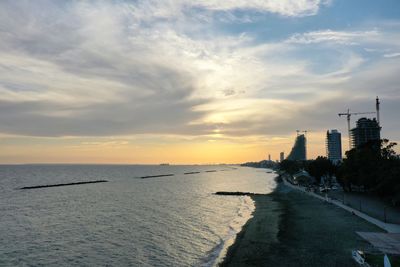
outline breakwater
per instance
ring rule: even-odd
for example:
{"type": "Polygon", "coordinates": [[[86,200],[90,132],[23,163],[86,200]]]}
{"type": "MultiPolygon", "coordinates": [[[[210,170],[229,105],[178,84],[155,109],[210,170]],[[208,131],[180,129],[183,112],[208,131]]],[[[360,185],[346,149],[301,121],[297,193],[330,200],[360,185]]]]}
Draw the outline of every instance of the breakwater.
{"type": "Polygon", "coordinates": [[[214,194],[216,195],[220,195],[237,196],[251,196],[262,195],[266,195],[264,194],[248,192],[238,192],[240,191],[234,192],[219,191],[214,194]]]}
{"type": "Polygon", "coordinates": [[[174,176],[174,174],[163,174],[161,175],[151,175],[139,177],[142,179],[153,178],[163,177],[174,176]]]}
{"type": "Polygon", "coordinates": [[[34,189],[45,188],[54,187],[67,186],[78,185],[87,184],[100,183],[109,182],[106,180],[97,180],[95,181],[85,181],[81,182],[65,183],[57,184],[47,185],[29,186],[24,187],[20,188],[21,190],[34,189]]]}

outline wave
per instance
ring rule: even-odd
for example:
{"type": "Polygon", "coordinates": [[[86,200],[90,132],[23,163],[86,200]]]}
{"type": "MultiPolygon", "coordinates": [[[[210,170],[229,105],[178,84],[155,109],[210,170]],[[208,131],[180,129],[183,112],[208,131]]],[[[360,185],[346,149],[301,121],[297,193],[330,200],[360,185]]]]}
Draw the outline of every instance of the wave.
{"type": "Polygon", "coordinates": [[[231,220],[227,226],[227,231],[225,236],[221,237],[219,243],[215,246],[208,252],[206,257],[200,262],[199,266],[206,267],[217,266],[225,257],[229,247],[233,244],[235,240],[237,235],[242,229],[248,220],[252,218],[252,214],[255,209],[254,201],[250,197],[246,196],[240,196],[239,198],[240,202],[236,214],[237,216],[231,220]]]}

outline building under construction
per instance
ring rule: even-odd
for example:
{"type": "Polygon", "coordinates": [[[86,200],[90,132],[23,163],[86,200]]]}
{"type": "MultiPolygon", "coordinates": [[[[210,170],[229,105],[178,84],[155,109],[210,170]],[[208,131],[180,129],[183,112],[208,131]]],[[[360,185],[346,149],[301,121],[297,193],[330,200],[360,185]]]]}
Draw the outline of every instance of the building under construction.
{"type": "Polygon", "coordinates": [[[380,140],[380,132],[381,128],[378,123],[377,119],[360,118],[357,122],[355,128],[351,129],[351,142],[352,148],[355,148],[360,146],[361,145],[373,140],[380,140]]]}
{"type": "Polygon", "coordinates": [[[378,97],[376,97],[376,112],[350,112],[349,108],[346,113],[339,113],[338,116],[346,116],[347,120],[347,124],[349,140],[349,149],[355,148],[359,146],[372,140],[380,140],[380,133],[381,129],[380,120],[380,101],[378,97]],[[350,130],[350,119],[352,115],[360,115],[362,114],[376,114],[376,118],[370,119],[364,117],[359,119],[356,123],[356,127],[350,130]]]}
{"type": "Polygon", "coordinates": [[[299,160],[303,161],[306,160],[306,136],[303,134],[298,134],[296,138],[295,143],[290,153],[287,158],[289,160],[299,160]]]}

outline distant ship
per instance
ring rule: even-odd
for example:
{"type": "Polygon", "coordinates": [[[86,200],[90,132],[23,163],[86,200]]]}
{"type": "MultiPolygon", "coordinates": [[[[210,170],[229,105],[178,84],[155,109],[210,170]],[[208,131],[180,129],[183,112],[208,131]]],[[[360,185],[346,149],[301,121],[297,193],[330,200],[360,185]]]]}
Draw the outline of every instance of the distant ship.
{"type": "Polygon", "coordinates": [[[160,166],[169,166],[171,164],[167,163],[161,163],[160,166]]]}

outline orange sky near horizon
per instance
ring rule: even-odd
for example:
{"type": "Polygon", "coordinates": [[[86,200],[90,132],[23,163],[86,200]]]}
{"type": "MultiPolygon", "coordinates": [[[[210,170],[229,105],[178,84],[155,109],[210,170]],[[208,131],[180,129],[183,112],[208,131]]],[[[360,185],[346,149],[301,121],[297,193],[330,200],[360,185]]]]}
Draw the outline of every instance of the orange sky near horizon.
{"type": "MultiPolygon", "coordinates": [[[[234,164],[267,159],[270,153],[273,160],[278,160],[280,151],[285,151],[285,158],[290,151],[295,139],[295,134],[291,136],[269,138],[255,137],[244,137],[239,140],[231,139],[210,139],[192,140],[176,137],[171,137],[162,141],[155,139],[139,139],[130,137],[96,138],[35,138],[31,141],[26,137],[9,137],[0,139],[2,146],[0,153],[0,164],[56,163],[103,164],[158,164],[162,163],[179,164],[214,164],[225,163],[234,164]]],[[[308,133],[307,146],[307,158],[312,159],[320,156],[325,156],[325,132],[318,133],[308,133]]],[[[342,142],[343,154],[347,147],[347,139],[343,138],[342,142]]]]}

